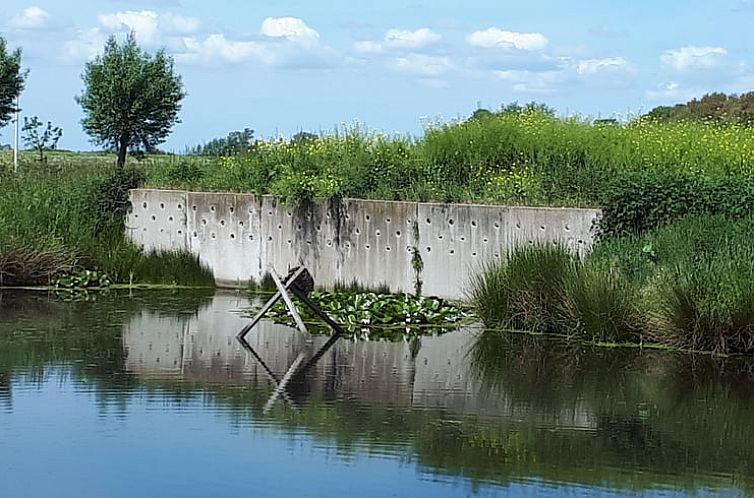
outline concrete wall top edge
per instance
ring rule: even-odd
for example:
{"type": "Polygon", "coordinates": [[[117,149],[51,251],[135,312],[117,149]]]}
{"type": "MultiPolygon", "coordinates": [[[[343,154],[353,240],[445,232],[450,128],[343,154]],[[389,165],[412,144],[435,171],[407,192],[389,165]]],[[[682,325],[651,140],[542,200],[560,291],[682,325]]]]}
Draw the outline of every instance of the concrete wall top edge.
{"type": "MultiPolygon", "coordinates": [[[[379,203],[383,203],[395,205],[406,205],[417,204],[425,207],[434,208],[442,208],[450,206],[459,206],[476,208],[518,210],[527,211],[543,211],[562,212],[568,210],[601,213],[601,209],[594,207],[581,208],[569,207],[530,206],[516,205],[483,204],[473,203],[449,203],[383,200],[373,199],[343,198],[343,202],[379,203]]],[[[194,195],[235,195],[280,201],[280,199],[271,195],[265,195],[259,196],[255,194],[247,192],[225,191],[192,191],[169,189],[143,188],[145,189],[133,189],[134,192],[153,192],[182,193],[194,195]]]]}

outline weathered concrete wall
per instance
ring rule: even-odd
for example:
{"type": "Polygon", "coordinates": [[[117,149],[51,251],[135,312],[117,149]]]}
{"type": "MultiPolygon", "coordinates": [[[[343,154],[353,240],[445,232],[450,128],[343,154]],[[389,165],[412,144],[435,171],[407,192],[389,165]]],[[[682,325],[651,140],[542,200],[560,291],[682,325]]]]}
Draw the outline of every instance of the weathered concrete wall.
{"type": "Polygon", "coordinates": [[[243,286],[251,279],[259,281],[272,266],[282,273],[302,260],[312,272],[318,285],[327,287],[356,280],[362,285],[372,287],[386,285],[395,291],[415,292],[420,286],[424,294],[453,298],[463,298],[470,272],[490,260],[504,257],[514,247],[555,242],[583,256],[594,242],[594,230],[600,215],[599,210],[441,204],[355,200],[351,199],[293,207],[282,205],[273,197],[226,193],[202,193],[156,190],[133,190],[126,226],[132,240],[146,249],[184,249],[194,253],[213,270],[218,284],[225,286],[243,286]]]}

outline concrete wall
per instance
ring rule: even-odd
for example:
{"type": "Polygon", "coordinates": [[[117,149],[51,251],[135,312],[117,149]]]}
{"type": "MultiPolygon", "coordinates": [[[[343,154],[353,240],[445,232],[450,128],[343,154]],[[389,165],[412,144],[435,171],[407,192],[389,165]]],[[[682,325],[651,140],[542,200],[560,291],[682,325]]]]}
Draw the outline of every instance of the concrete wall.
{"type": "Polygon", "coordinates": [[[259,281],[272,266],[282,273],[302,260],[311,271],[318,285],[326,287],[355,280],[365,286],[387,285],[394,291],[415,292],[420,285],[424,294],[453,298],[463,298],[470,271],[490,260],[504,257],[512,248],[543,243],[557,243],[583,256],[594,242],[594,229],[600,217],[599,210],[441,204],[355,200],[351,199],[294,207],[282,205],[273,197],[226,193],[202,193],[141,189],[131,191],[131,208],[125,225],[132,240],[146,249],[183,249],[194,253],[213,270],[218,284],[224,286],[243,286],[251,279],[259,281]]]}

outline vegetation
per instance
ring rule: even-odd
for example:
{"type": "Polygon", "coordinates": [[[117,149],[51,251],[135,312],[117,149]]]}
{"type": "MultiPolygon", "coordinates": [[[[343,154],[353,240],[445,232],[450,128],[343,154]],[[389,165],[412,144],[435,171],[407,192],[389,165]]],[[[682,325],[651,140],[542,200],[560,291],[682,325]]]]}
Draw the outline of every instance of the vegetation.
{"type": "Polygon", "coordinates": [[[120,45],[114,36],[110,37],[105,46],[103,54],[87,64],[82,78],[85,85],[84,92],[76,98],[84,112],[83,127],[96,143],[117,151],[117,166],[123,168],[128,151],[152,151],[163,142],[175,124],[179,122],[178,115],[185,94],[180,77],[174,72],[173,61],[164,51],[159,51],[153,56],[141,50],[136,41],[134,33],[130,33],[124,44],[120,45]]]}
{"type": "Polygon", "coordinates": [[[698,99],[694,99],[684,104],[678,104],[674,106],[662,106],[652,109],[647,115],[661,121],[693,121],[712,124],[738,124],[744,126],[754,126],[754,91],[739,95],[735,94],[727,95],[723,93],[709,93],[698,99]]]}
{"type": "Polygon", "coordinates": [[[494,263],[472,278],[470,296],[482,321],[490,328],[518,329],[575,336],[601,342],[656,343],[685,349],[707,351],[725,354],[754,352],[754,252],[750,243],[754,234],[754,218],[749,216],[736,220],[717,215],[686,218],[643,235],[606,240],[584,261],[579,261],[555,246],[527,248],[512,254],[507,262],[494,263]]]}
{"type": "Polygon", "coordinates": [[[52,161],[46,164],[25,161],[18,175],[9,174],[0,167],[0,280],[3,285],[53,285],[58,278],[85,270],[94,270],[105,273],[115,283],[141,283],[214,286],[211,271],[201,267],[195,255],[145,253],[125,239],[124,214],[128,206],[127,191],[143,182],[144,174],[139,170],[127,168],[107,172],[101,169],[96,162],[90,166],[68,166],[52,161]]]}
{"type": "Polygon", "coordinates": [[[29,148],[38,152],[39,156],[38,160],[42,162],[46,161],[45,152],[55,150],[59,141],[62,137],[63,133],[61,127],[53,126],[51,121],[48,121],[45,128],[40,134],[39,130],[42,126],[42,122],[35,116],[30,119],[25,117],[22,129],[24,143],[29,148]]]}
{"type": "Polygon", "coordinates": [[[227,138],[218,138],[211,140],[205,144],[197,146],[190,151],[192,155],[221,157],[222,156],[230,156],[245,152],[254,146],[255,142],[254,137],[254,129],[246,128],[242,131],[234,131],[228,134],[227,138]]]}
{"type": "Polygon", "coordinates": [[[16,112],[16,99],[23,90],[26,76],[26,73],[21,70],[21,50],[17,49],[9,54],[6,41],[1,35],[0,38],[0,129],[11,119],[12,114],[16,112]]]}
{"type": "MultiPolygon", "coordinates": [[[[468,315],[461,306],[453,304],[437,297],[419,297],[408,294],[382,294],[370,292],[350,292],[346,291],[326,292],[314,291],[309,297],[329,316],[355,337],[366,340],[386,339],[391,340],[403,340],[430,333],[437,334],[457,327],[459,322],[468,315]]],[[[299,309],[302,319],[314,325],[310,330],[320,333],[327,333],[331,332],[308,307],[302,306],[299,309]]],[[[291,325],[295,323],[284,303],[280,301],[272,309],[268,315],[273,321],[291,325]]]]}

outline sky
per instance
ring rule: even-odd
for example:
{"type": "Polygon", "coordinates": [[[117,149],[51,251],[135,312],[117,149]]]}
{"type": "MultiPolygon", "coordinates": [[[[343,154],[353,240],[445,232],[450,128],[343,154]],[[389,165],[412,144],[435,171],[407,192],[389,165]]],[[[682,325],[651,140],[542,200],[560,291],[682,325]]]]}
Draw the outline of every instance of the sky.
{"type": "MultiPolygon", "coordinates": [[[[178,124],[162,149],[176,152],[249,126],[260,137],[290,136],[298,131],[325,132],[352,125],[389,134],[420,135],[427,124],[465,118],[479,107],[494,109],[511,102],[542,101],[564,115],[626,118],[660,106],[682,102],[712,91],[739,93],[754,90],[754,46],[749,42],[754,21],[754,0],[604,0],[465,0],[338,0],[278,1],[135,0],[1,0],[0,33],[12,48],[21,47],[28,80],[21,101],[24,116],[35,116],[63,127],[62,149],[81,150],[96,149],[79,125],[83,113],[73,98],[82,92],[81,76],[85,63],[97,56],[111,33],[122,39],[133,30],[141,46],[151,53],[163,47],[174,59],[187,93],[178,124]]],[[[11,142],[12,126],[0,130],[0,143],[11,142]]]]}

